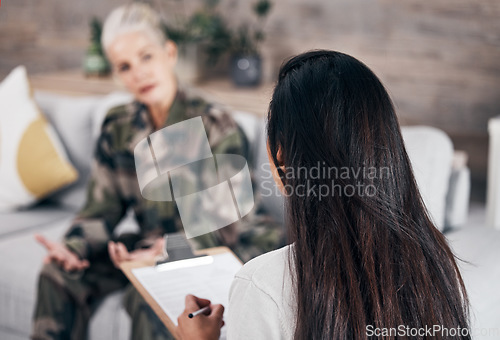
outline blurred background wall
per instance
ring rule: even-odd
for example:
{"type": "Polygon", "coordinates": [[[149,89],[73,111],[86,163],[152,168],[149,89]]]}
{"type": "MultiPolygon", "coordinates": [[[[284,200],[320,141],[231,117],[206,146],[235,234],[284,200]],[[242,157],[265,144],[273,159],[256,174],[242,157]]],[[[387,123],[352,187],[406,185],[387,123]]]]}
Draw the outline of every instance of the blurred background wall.
{"type": "MultiPolygon", "coordinates": [[[[489,118],[500,114],[500,0],[404,0],[275,0],[266,25],[266,39],[261,49],[265,64],[264,73],[266,81],[273,81],[283,59],[299,52],[318,48],[335,49],[352,55],[363,61],[379,75],[391,94],[403,124],[424,124],[439,127],[451,136],[456,148],[468,151],[473,180],[473,199],[484,200],[487,163],[487,122],[489,118]]],[[[3,0],[0,9],[0,78],[4,77],[17,64],[25,64],[31,74],[36,73],[81,68],[82,58],[89,42],[89,22],[93,15],[103,19],[111,9],[128,1],[120,0],[42,0],[3,0]]],[[[253,1],[223,0],[219,9],[227,12],[231,20],[236,23],[245,20],[253,1]]],[[[202,0],[150,0],[154,4],[166,10],[190,12],[198,7],[202,0]]]]}

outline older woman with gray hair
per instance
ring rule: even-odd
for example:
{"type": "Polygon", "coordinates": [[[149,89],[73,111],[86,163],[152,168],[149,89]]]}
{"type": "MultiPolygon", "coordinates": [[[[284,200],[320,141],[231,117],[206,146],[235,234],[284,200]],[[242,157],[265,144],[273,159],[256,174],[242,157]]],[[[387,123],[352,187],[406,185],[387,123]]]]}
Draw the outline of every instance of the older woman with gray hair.
{"type": "MultiPolygon", "coordinates": [[[[162,234],[181,231],[183,225],[174,201],[153,201],[145,199],[141,194],[134,161],[134,147],[152,133],[170,125],[195,117],[202,118],[212,152],[216,154],[235,154],[246,155],[246,139],[228,112],[179,86],[174,71],[177,59],[177,46],[165,37],[158,14],[145,4],[133,3],[115,9],[104,22],[102,42],[116,77],[134,97],[134,102],[111,109],[105,117],[95,151],[86,204],[74,219],[62,242],[49,241],[40,235],[34,237],[48,250],[38,282],[38,296],[34,314],[32,339],[86,339],[88,322],[96,302],[112,292],[127,287],[124,304],[132,319],[132,339],[170,339],[170,334],[118,268],[121,262],[133,260],[151,260],[163,251],[162,234]],[[139,235],[114,237],[114,229],[129,209],[133,211],[140,230],[139,235]]],[[[282,227],[276,224],[271,228],[242,222],[193,239],[198,247],[229,245],[244,261],[283,244],[282,227]],[[244,229],[245,243],[239,241],[244,229]]],[[[190,148],[200,147],[195,142],[190,148]]]]}

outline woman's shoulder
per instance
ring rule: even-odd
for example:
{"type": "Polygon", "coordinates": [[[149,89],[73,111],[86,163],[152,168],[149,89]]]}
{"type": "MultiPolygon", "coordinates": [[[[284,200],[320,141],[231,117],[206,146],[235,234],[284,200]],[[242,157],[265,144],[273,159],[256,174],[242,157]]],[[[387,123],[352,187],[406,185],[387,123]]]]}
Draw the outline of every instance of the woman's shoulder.
{"type": "Polygon", "coordinates": [[[246,263],[236,275],[231,287],[229,299],[230,305],[228,324],[229,324],[228,338],[249,338],[249,334],[254,338],[272,338],[291,339],[294,321],[295,305],[288,261],[291,246],[287,246],[262,255],[246,263]]]}
{"type": "Polygon", "coordinates": [[[144,113],[141,104],[132,100],[131,102],[114,106],[107,110],[105,115],[99,125],[94,125],[94,132],[96,135],[98,145],[108,149],[108,152],[119,150],[133,152],[134,147],[137,143],[149,130],[148,122],[144,118],[144,113]]]}
{"type": "Polygon", "coordinates": [[[135,115],[137,111],[137,103],[133,102],[129,102],[131,103],[122,104],[111,107],[106,113],[102,122],[102,127],[107,127],[119,123],[127,122],[127,123],[131,121],[135,115]]]}
{"type": "Polygon", "coordinates": [[[250,281],[259,288],[266,291],[277,289],[282,290],[283,286],[283,282],[288,280],[289,270],[290,246],[285,246],[285,247],[266,253],[251,260],[245,264],[235,276],[236,279],[240,279],[250,281]]]}
{"type": "MultiPolygon", "coordinates": [[[[186,113],[189,118],[201,116],[203,120],[206,129],[209,134],[209,139],[216,139],[223,138],[229,134],[238,132],[238,125],[234,119],[230,109],[222,104],[211,99],[197,88],[180,84],[178,89],[180,94],[184,101],[187,108],[186,113]]],[[[214,140],[210,141],[213,142],[217,142],[214,140]]]]}

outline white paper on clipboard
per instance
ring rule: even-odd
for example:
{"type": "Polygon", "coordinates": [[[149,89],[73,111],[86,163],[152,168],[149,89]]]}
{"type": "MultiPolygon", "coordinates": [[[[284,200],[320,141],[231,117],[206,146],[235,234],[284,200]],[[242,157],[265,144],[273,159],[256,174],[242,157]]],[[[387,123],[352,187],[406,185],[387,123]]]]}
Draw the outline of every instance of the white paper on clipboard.
{"type": "MultiPolygon", "coordinates": [[[[228,315],[228,297],[231,284],[235,275],[243,265],[238,260],[232,253],[228,252],[204,257],[207,259],[199,261],[201,258],[195,258],[169,263],[164,265],[131,269],[133,274],[152,297],[158,304],[175,325],[177,325],[177,317],[184,311],[185,305],[185,295],[190,294],[195,295],[201,298],[205,298],[210,300],[212,304],[222,304],[225,308],[225,315],[228,315]]],[[[226,325],[221,329],[221,339],[225,339],[226,325]]]]}

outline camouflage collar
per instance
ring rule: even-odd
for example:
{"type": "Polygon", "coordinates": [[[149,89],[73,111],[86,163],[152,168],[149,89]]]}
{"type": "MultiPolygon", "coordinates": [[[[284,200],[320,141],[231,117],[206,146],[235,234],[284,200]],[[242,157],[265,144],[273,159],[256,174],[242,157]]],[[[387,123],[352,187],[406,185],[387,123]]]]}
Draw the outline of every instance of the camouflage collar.
{"type": "MultiPolygon", "coordinates": [[[[187,112],[187,97],[186,90],[179,86],[175,95],[174,100],[170,108],[168,116],[166,122],[158,130],[162,128],[182,121],[188,118],[186,114],[187,112]]],[[[152,120],[148,109],[146,105],[136,100],[133,103],[135,115],[134,113],[134,125],[142,128],[146,128],[152,132],[155,131],[154,125],[152,120]]]]}

